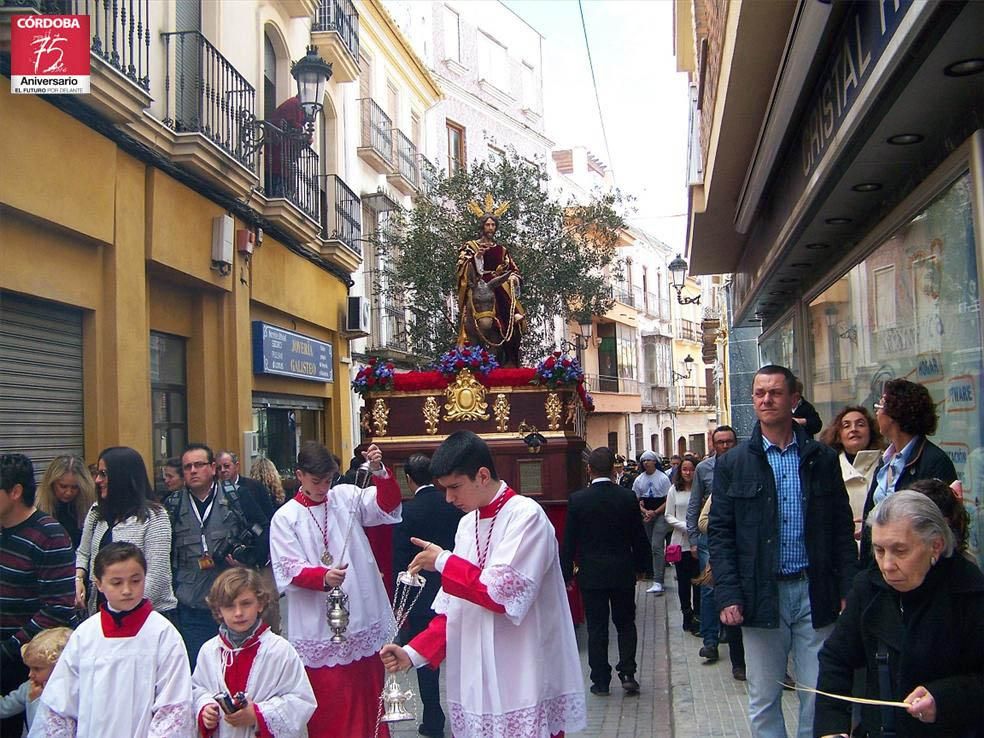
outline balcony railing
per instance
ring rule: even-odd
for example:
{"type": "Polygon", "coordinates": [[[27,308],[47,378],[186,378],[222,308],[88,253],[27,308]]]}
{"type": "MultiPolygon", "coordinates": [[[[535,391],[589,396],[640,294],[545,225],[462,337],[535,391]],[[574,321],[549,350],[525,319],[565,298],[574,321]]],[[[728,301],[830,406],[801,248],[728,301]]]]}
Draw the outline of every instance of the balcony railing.
{"type": "Polygon", "coordinates": [[[409,138],[400,130],[394,128],[393,135],[395,142],[397,171],[403,178],[416,187],[419,180],[417,148],[409,138]]]}
{"type": "Polygon", "coordinates": [[[644,296],[645,302],[645,311],[649,316],[656,317],[662,320],[670,320],[670,308],[669,299],[664,297],[659,297],[656,293],[650,292],[646,292],[644,296]]]}
{"type": "Polygon", "coordinates": [[[669,390],[666,386],[650,385],[642,385],[641,390],[643,407],[659,409],[665,409],[669,407],[669,390]]]}
{"type": "Polygon", "coordinates": [[[702,341],[702,332],[698,324],[690,320],[680,319],[677,331],[677,338],[698,343],[702,341]]]}
{"type": "Polygon", "coordinates": [[[166,63],[165,82],[166,113],[165,124],[177,132],[199,132],[249,169],[254,169],[255,153],[244,146],[243,121],[253,115],[255,110],[255,90],[225,57],[198,31],[162,33],[165,46],[166,63]]]}
{"type": "Polygon", "coordinates": [[[351,0],[322,0],[313,20],[311,31],[316,32],[334,31],[338,33],[347,49],[355,60],[359,60],[359,16],[351,0]]]}
{"type": "Polygon", "coordinates": [[[327,175],[323,178],[325,183],[321,192],[322,198],[322,239],[335,239],[340,241],[356,254],[362,256],[361,225],[361,199],[336,175],[327,175]]]}
{"type": "Polygon", "coordinates": [[[150,83],[149,72],[150,37],[149,12],[150,0],[83,0],[7,0],[0,4],[9,7],[36,8],[45,14],[72,15],[90,15],[91,52],[145,90],[149,90],[150,83]]]}
{"type": "Polygon", "coordinates": [[[585,374],[585,382],[589,391],[600,392],[607,392],[629,394],[640,394],[640,385],[639,381],[635,379],[606,375],[585,374]]]}
{"type": "Polygon", "coordinates": [[[419,180],[417,186],[420,191],[428,194],[432,192],[440,176],[440,171],[424,154],[419,154],[418,172],[419,180]]]}
{"type": "Polygon", "coordinates": [[[320,222],[320,190],[318,185],[319,157],[296,128],[292,130],[285,121],[283,128],[261,120],[264,131],[262,182],[262,192],[269,198],[285,198],[313,220],[320,222]]]}
{"type": "Polygon", "coordinates": [[[707,389],[703,387],[697,387],[683,386],[683,395],[681,405],[691,407],[705,406],[709,404],[707,389]]]}
{"type": "Polygon", "coordinates": [[[372,305],[372,324],[373,330],[368,339],[368,350],[375,350],[390,349],[406,353],[410,352],[406,323],[406,314],[404,310],[389,304],[379,305],[375,300],[372,305]]]}
{"type": "Polygon", "coordinates": [[[375,101],[370,98],[364,98],[360,100],[361,110],[361,147],[369,148],[374,152],[385,162],[392,166],[393,162],[393,139],[391,133],[393,126],[390,118],[375,101]]]}

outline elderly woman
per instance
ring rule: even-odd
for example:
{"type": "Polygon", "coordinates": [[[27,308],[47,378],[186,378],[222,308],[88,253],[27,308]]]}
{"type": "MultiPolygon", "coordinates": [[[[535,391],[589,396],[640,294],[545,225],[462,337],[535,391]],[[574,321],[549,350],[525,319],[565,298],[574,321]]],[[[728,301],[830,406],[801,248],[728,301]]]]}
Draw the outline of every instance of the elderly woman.
{"type": "Polygon", "coordinates": [[[822,432],[820,441],[838,451],[843,481],[848,492],[856,526],[856,537],[859,537],[865,500],[881,455],[882,437],[873,419],[866,408],[856,405],[849,405],[842,409],[822,432]]]}
{"type": "MultiPolygon", "coordinates": [[[[907,702],[908,708],[863,706],[860,734],[872,738],[892,729],[898,738],[943,736],[965,738],[984,737],[984,573],[954,550],[954,537],[937,505],[922,493],[903,490],[882,501],[868,518],[876,564],[859,574],[835,629],[819,653],[818,690],[836,694],[850,694],[854,669],[865,668],[865,698],[907,702]]],[[[817,736],[847,736],[850,726],[851,706],[847,703],[818,695],[813,733],[817,736]]]]}
{"type": "MultiPolygon", "coordinates": [[[[916,480],[936,478],[950,485],[957,479],[955,468],[947,454],[926,438],[936,432],[938,417],[934,401],[925,387],[904,379],[892,379],[885,383],[881,399],[875,406],[877,428],[889,443],[877,467],[864,506],[862,517],[866,518],[873,507],[899,490],[905,490],[916,480]]],[[[865,529],[861,542],[861,561],[871,560],[870,533],[865,529]]]]}

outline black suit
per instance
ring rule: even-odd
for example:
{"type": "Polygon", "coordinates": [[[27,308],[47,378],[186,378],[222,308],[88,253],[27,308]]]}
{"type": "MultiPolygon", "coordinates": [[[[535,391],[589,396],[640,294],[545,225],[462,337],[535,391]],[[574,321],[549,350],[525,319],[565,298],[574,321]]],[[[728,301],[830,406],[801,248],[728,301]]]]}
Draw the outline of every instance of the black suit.
{"type": "Polygon", "coordinates": [[[273,499],[270,492],[260,481],[240,475],[237,480],[237,486],[243,493],[251,496],[258,504],[260,508],[266,516],[268,523],[272,518],[275,511],[273,503],[273,499]]]}
{"type": "MultiPolygon", "coordinates": [[[[395,526],[393,533],[393,576],[407,569],[414,556],[421,550],[409,541],[412,536],[434,543],[443,549],[453,550],[456,531],[463,513],[445,501],[443,495],[432,485],[426,485],[419,488],[412,500],[404,502],[402,510],[402,522],[395,526]]],[[[435,735],[443,734],[445,715],[440,705],[439,690],[439,669],[424,667],[416,671],[423,710],[421,728],[435,735]]],[[[441,575],[436,572],[421,571],[426,583],[423,591],[410,613],[400,635],[400,642],[404,644],[425,629],[434,615],[431,606],[441,584],[441,575]]]]}
{"type": "Polygon", "coordinates": [[[576,577],[584,602],[588,636],[588,652],[592,683],[606,688],[611,678],[611,667],[608,661],[609,608],[618,634],[619,660],[616,669],[621,675],[634,675],[636,668],[635,585],[638,575],[651,574],[651,549],[645,533],[636,497],[631,491],[606,480],[597,480],[588,487],[572,494],[569,501],[561,559],[565,582],[575,578],[574,564],[579,565],[576,577]]]}

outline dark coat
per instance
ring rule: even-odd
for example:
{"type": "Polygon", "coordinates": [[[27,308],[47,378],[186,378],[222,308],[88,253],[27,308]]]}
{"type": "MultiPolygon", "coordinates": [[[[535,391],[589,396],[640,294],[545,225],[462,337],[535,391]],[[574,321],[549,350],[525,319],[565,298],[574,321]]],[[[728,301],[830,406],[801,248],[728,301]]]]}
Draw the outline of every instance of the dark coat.
{"type": "MultiPolygon", "coordinates": [[[[952,738],[984,737],[984,574],[958,553],[932,567],[921,587],[904,595],[889,587],[874,564],[858,575],[847,605],[834,630],[819,653],[818,689],[837,694],[851,694],[854,669],[865,668],[865,697],[901,701],[920,684],[932,694],[937,706],[937,720],[932,725],[920,722],[901,709],[893,710],[898,738],[945,736],[952,738]],[[879,641],[887,646],[893,694],[881,696],[875,657],[879,641]]],[[[850,704],[817,696],[814,735],[821,736],[847,730],[851,717],[850,704]]],[[[871,737],[880,735],[881,715],[879,707],[862,707],[862,725],[871,737]]]]}
{"type": "MultiPolygon", "coordinates": [[[[779,563],[779,503],[774,475],[763,448],[760,425],[756,423],[750,438],[718,459],[713,482],[713,499],[709,519],[709,551],[714,574],[716,603],[719,608],[741,605],[745,626],[775,628],[779,626],[779,607],[777,574],[779,563]]],[[[820,628],[833,622],[838,615],[841,599],[847,596],[857,569],[857,547],[853,537],[853,518],[837,455],[832,449],[807,437],[802,429],[791,423],[799,445],[799,473],[803,497],[805,542],[808,559],[809,592],[813,627],[820,628]]]]}
{"type": "Polygon", "coordinates": [[[794,418],[804,419],[807,422],[801,426],[809,437],[811,438],[821,431],[822,427],[822,421],[819,414],[816,409],[809,401],[801,398],[800,402],[792,414],[794,418]]]}
{"type": "MultiPolygon", "coordinates": [[[[393,528],[393,575],[405,571],[414,557],[421,549],[411,543],[409,538],[414,537],[432,542],[446,550],[453,550],[458,525],[463,513],[445,500],[444,496],[431,484],[418,489],[413,499],[404,501],[402,509],[402,521],[393,528]]],[[[441,575],[436,572],[421,571],[426,583],[423,592],[411,612],[411,618],[430,618],[434,615],[429,609],[441,585],[441,575]]]]}
{"type": "MultiPolygon", "coordinates": [[[[896,490],[905,490],[913,482],[926,479],[938,479],[949,485],[957,479],[957,473],[951,460],[945,452],[926,438],[922,437],[894,486],[896,490]]],[[[863,508],[862,520],[866,520],[869,512],[874,508],[873,496],[877,486],[877,474],[884,464],[884,459],[878,460],[863,508]]],[[[864,525],[860,544],[861,562],[866,563],[872,560],[870,529],[864,525]]]]}
{"type": "Polygon", "coordinates": [[[260,481],[240,475],[238,479],[238,489],[245,495],[249,495],[255,501],[266,517],[268,525],[274,514],[275,510],[272,497],[269,490],[260,481]]]}
{"type": "Polygon", "coordinates": [[[569,582],[574,578],[574,563],[578,564],[577,583],[583,589],[611,589],[634,588],[638,574],[652,574],[652,553],[643,525],[637,499],[631,491],[605,480],[575,492],[570,496],[561,551],[561,562],[564,579],[569,582]]]}

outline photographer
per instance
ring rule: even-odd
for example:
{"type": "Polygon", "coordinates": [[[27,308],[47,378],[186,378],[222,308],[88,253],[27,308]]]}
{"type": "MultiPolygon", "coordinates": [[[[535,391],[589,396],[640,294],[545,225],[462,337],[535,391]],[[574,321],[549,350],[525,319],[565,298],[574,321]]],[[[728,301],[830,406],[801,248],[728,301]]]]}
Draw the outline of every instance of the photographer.
{"type": "Polygon", "coordinates": [[[263,567],[269,562],[269,520],[252,497],[240,494],[233,484],[217,479],[213,451],[203,444],[190,444],[181,456],[185,487],[169,496],[164,503],[172,523],[171,563],[178,602],[177,625],[187,647],[190,664],[194,668],[199,650],[204,643],[218,633],[218,627],[206,602],[207,593],[220,573],[232,566],[263,567]]]}

